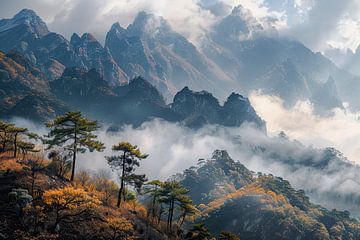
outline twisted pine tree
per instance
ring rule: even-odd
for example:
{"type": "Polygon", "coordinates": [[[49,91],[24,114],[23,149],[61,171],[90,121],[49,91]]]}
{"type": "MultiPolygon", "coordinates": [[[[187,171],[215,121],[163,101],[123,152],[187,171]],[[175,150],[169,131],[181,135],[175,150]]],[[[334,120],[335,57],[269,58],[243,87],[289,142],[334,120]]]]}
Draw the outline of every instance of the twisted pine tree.
{"type": "Polygon", "coordinates": [[[5,122],[0,120],[0,130],[1,148],[1,152],[6,152],[7,150],[7,146],[10,144],[11,140],[10,130],[15,126],[14,124],[5,122]]]}
{"type": "Polygon", "coordinates": [[[145,175],[140,175],[134,174],[135,169],[140,165],[140,161],[148,157],[148,154],[142,154],[139,148],[135,145],[133,145],[128,142],[121,142],[111,148],[112,150],[122,152],[122,154],[117,156],[106,156],[108,163],[113,170],[120,171],[120,179],[121,183],[118,195],[117,207],[120,207],[121,199],[125,192],[125,181],[133,185],[137,188],[140,188],[142,184],[146,181],[145,175]]]}
{"type": "Polygon", "coordinates": [[[25,134],[29,131],[28,130],[27,128],[23,128],[14,126],[12,126],[8,128],[8,132],[10,133],[12,142],[13,142],[13,157],[15,158],[17,155],[18,150],[19,136],[23,135],[21,134],[25,134]]]}
{"type": "Polygon", "coordinates": [[[97,121],[93,121],[86,118],[82,116],[81,112],[69,112],[64,115],[59,116],[52,121],[46,124],[50,131],[46,138],[44,142],[48,145],[47,149],[50,149],[56,146],[64,147],[64,150],[69,151],[72,156],[72,169],[70,181],[74,181],[76,158],[78,152],[83,153],[87,150],[92,151],[96,150],[101,151],[105,148],[103,143],[95,139],[98,137],[92,133],[100,128],[100,127],[97,121]]]}
{"type": "Polygon", "coordinates": [[[39,137],[37,134],[29,132],[27,128],[17,127],[16,125],[12,123],[8,123],[0,120],[0,134],[1,148],[1,152],[5,152],[9,150],[9,149],[13,150],[13,155],[14,159],[17,155],[17,152],[20,150],[24,155],[28,152],[30,151],[34,151],[35,145],[34,143],[27,141],[29,140],[33,140],[37,141],[39,137]]]}

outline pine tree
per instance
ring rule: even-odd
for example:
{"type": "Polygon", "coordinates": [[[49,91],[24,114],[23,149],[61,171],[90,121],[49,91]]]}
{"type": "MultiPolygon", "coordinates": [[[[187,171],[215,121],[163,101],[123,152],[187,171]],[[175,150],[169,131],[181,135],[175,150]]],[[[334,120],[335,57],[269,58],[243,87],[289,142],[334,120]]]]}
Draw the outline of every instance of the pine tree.
{"type": "Polygon", "coordinates": [[[203,223],[199,223],[201,224],[197,224],[193,225],[192,229],[186,234],[185,239],[188,240],[207,240],[211,239],[212,235],[209,230],[205,227],[203,223]]]}
{"type": "Polygon", "coordinates": [[[96,140],[97,136],[92,133],[100,128],[100,127],[97,121],[93,121],[86,118],[82,116],[81,112],[69,112],[64,115],[60,116],[56,118],[51,122],[46,125],[50,130],[46,140],[44,142],[48,145],[47,150],[57,146],[62,146],[65,150],[70,152],[72,156],[72,169],[70,181],[74,181],[77,152],[84,153],[88,150],[92,151],[94,150],[101,151],[105,148],[103,143],[96,140]]]}
{"type": "Polygon", "coordinates": [[[19,140],[21,135],[25,134],[29,131],[28,130],[27,128],[16,127],[15,125],[8,127],[8,133],[10,134],[13,147],[13,157],[15,158],[17,156],[18,146],[19,140]]]}
{"type": "Polygon", "coordinates": [[[118,196],[117,207],[120,207],[121,199],[125,192],[125,184],[126,182],[136,187],[140,187],[145,180],[146,182],[145,175],[138,175],[134,174],[135,169],[140,165],[140,160],[147,158],[148,154],[142,154],[139,148],[127,142],[121,142],[111,148],[114,151],[120,152],[123,154],[116,156],[106,156],[108,163],[113,170],[119,171],[120,181],[121,182],[119,191],[118,196]]]}
{"type": "Polygon", "coordinates": [[[240,240],[240,238],[236,235],[232,233],[224,231],[223,230],[220,234],[218,239],[221,240],[240,240]]]}
{"type": "Polygon", "coordinates": [[[1,148],[1,152],[6,152],[7,150],[7,146],[10,144],[11,140],[10,131],[9,133],[10,128],[14,127],[15,126],[14,124],[5,122],[0,120],[0,130],[1,148]]]}
{"type": "Polygon", "coordinates": [[[162,181],[158,180],[153,180],[149,182],[147,182],[145,187],[144,194],[149,196],[151,199],[150,207],[149,208],[147,213],[148,217],[151,216],[155,217],[155,210],[156,204],[161,196],[161,188],[162,188],[164,184],[162,181]]]}
{"type": "Polygon", "coordinates": [[[179,203],[179,207],[180,207],[182,212],[180,217],[178,221],[180,229],[186,218],[187,217],[195,215],[199,213],[199,210],[194,206],[192,201],[190,197],[187,195],[183,195],[178,198],[179,203]]]}
{"type": "Polygon", "coordinates": [[[175,181],[168,181],[163,184],[161,191],[161,196],[160,201],[166,203],[168,206],[168,212],[167,225],[168,229],[171,229],[174,216],[175,208],[176,210],[176,205],[180,205],[181,203],[185,198],[188,199],[186,195],[189,191],[189,190],[183,187],[179,182],[175,181]]]}

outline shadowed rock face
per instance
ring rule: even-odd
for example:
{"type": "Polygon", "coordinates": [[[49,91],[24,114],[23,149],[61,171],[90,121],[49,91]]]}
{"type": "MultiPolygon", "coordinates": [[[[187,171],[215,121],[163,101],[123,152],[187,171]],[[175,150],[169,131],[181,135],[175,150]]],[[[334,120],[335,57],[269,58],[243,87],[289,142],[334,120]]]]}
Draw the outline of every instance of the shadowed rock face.
{"type": "Polygon", "coordinates": [[[26,49],[31,42],[48,34],[49,32],[45,23],[38,17],[34,11],[27,9],[23,9],[18,13],[11,19],[4,19],[0,20],[0,50],[6,52],[13,49],[26,49]]]}
{"type": "Polygon", "coordinates": [[[10,118],[15,116],[37,121],[45,121],[56,116],[66,111],[67,109],[64,104],[60,101],[51,93],[46,76],[27,59],[21,55],[14,53],[5,54],[0,51],[0,98],[1,102],[0,107],[0,114],[1,118],[10,118]]]}
{"type": "Polygon", "coordinates": [[[217,124],[227,126],[239,126],[245,122],[254,123],[257,127],[265,129],[265,122],[259,118],[248,99],[238,94],[232,93],[222,107],[216,98],[212,94],[205,91],[197,92],[191,91],[187,86],[175,95],[173,103],[171,105],[171,109],[181,116],[182,121],[186,122],[187,125],[195,127],[199,127],[205,124],[217,124]]]}
{"type": "Polygon", "coordinates": [[[222,108],[219,104],[218,100],[209,93],[204,91],[200,92],[193,92],[187,87],[175,95],[173,104],[167,105],[162,95],[156,88],[143,78],[139,77],[132,80],[128,84],[114,88],[110,87],[109,85],[95,69],[88,71],[81,68],[71,68],[65,70],[62,77],[50,83],[52,92],[59,98],[66,102],[69,106],[73,106],[91,114],[95,117],[103,120],[118,123],[130,123],[138,125],[152,118],[160,118],[174,122],[181,122],[186,125],[194,128],[202,126],[206,124],[216,124],[228,126],[239,126],[247,121],[253,123],[259,127],[265,127],[264,123],[257,115],[247,99],[235,94],[232,95],[222,108]]]}
{"type": "Polygon", "coordinates": [[[97,69],[107,82],[112,86],[117,86],[127,82],[127,76],[117,64],[114,60],[111,54],[108,49],[103,47],[95,38],[92,34],[88,33],[84,33],[81,38],[76,34],[72,35],[70,43],[74,47],[75,51],[82,60],[85,66],[89,69],[93,68],[97,69]]]}

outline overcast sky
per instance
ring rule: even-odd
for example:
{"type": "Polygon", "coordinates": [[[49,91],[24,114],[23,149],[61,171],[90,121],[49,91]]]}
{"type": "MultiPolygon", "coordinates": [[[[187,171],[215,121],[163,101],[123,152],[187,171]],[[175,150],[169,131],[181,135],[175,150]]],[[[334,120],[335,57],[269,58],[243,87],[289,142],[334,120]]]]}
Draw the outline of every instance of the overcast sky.
{"type": "Polygon", "coordinates": [[[298,39],[315,51],[324,51],[330,46],[343,49],[356,49],[360,42],[360,0],[222,0],[184,0],[178,1],[168,0],[49,0],[0,0],[0,18],[9,18],[23,8],[29,8],[35,10],[43,19],[51,30],[60,33],[69,38],[73,32],[81,33],[86,32],[92,32],[102,43],[107,31],[114,22],[118,21],[121,25],[126,27],[134,18],[137,13],[142,10],[160,15],[169,21],[173,28],[195,42],[206,32],[213,23],[234,6],[241,4],[252,11],[253,15],[261,22],[269,17],[278,19],[277,26],[281,34],[289,35],[298,39]],[[216,13],[209,10],[213,4],[218,4],[216,13]],[[224,8],[220,8],[219,1],[224,8]]]}

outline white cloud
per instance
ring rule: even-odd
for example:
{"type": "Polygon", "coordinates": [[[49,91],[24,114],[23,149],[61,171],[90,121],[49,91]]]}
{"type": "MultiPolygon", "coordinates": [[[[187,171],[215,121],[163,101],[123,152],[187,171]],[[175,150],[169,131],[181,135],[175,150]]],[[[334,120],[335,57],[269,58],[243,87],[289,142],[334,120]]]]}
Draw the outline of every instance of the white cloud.
{"type": "MultiPolygon", "coordinates": [[[[24,8],[29,8],[35,10],[44,20],[48,25],[51,31],[58,32],[68,38],[75,32],[79,33],[88,32],[92,33],[103,43],[105,35],[114,22],[119,22],[124,28],[131,23],[139,11],[144,11],[161,16],[168,20],[172,27],[191,41],[195,43],[208,31],[211,26],[219,17],[212,14],[211,11],[201,7],[198,0],[184,0],[180,1],[166,0],[149,1],[145,0],[106,0],[102,1],[92,0],[66,0],[62,1],[56,0],[37,0],[24,2],[19,0],[3,0],[0,15],[1,18],[10,18],[17,12],[24,8]]],[[[251,10],[255,17],[266,25],[269,19],[283,19],[275,22],[276,27],[284,25],[283,14],[279,12],[269,10],[266,6],[263,0],[224,0],[223,2],[232,7],[241,4],[246,8],[251,10]]],[[[273,25],[275,21],[271,21],[273,25]]]]}
{"type": "MultiPolygon", "coordinates": [[[[215,126],[207,126],[197,130],[192,130],[178,124],[157,120],[144,123],[140,128],[134,128],[130,126],[124,126],[119,132],[107,133],[105,128],[97,133],[100,140],[104,142],[107,148],[104,152],[95,152],[78,155],[77,172],[80,168],[95,171],[102,169],[109,169],[104,156],[116,154],[111,151],[111,146],[120,141],[128,141],[139,146],[142,152],[150,154],[148,158],[142,161],[138,173],[145,173],[149,179],[166,179],[173,174],[178,173],[195,164],[199,158],[209,158],[215,149],[226,149],[234,160],[238,160],[251,170],[269,173],[285,178],[297,189],[305,189],[313,201],[324,204],[330,208],[351,209],[355,215],[360,215],[360,209],[355,200],[351,203],[346,200],[348,196],[360,196],[360,177],[357,173],[358,169],[342,164],[342,162],[323,151],[302,145],[298,142],[277,137],[268,137],[262,132],[247,125],[235,128],[230,128],[215,126]],[[326,197],[327,193],[334,194],[342,198],[326,197]],[[319,163],[323,167],[316,167],[319,163]]],[[[310,128],[309,133],[311,141],[315,141],[318,133],[328,130],[325,121],[311,115],[311,111],[306,104],[300,104],[290,113],[280,107],[277,98],[261,96],[251,97],[256,100],[255,104],[260,112],[269,118],[268,113],[283,115],[284,119],[276,119],[269,122],[269,129],[274,132],[284,128],[289,129],[288,133],[303,139],[307,141],[306,134],[298,133],[296,127],[285,122],[302,122],[310,128]],[[264,102],[269,106],[269,112],[259,108],[264,102]],[[273,125],[275,121],[281,122],[277,125],[273,125]]],[[[27,121],[16,119],[17,125],[28,127],[32,130],[45,133],[46,129],[42,126],[37,126],[27,121]]],[[[329,124],[329,126],[339,127],[338,123],[350,121],[344,118],[329,124]]],[[[350,128],[354,127],[353,131],[357,134],[358,128],[355,123],[345,125],[350,128]]],[[[341,129],[334,129],[335,133],[323,136],[336,136],[340,133],[341,129]]],[[[347,130],[345,134],[347,136],[356,134],[350,134],[351,130],[347,130]]],[[[353,145],[358,141],[352,140],[353,145]]]]}
{"type": "Polygon", "coordinates": [[[283,106],[283,102],[279,97],[262,95],[258,93],[252,93],[250,97],[252,103],[257,112],[267,123],[267,128],[270,134],[277,134],[281,131],[285,131],[287,135],[306,144],[312,144],[318,147],[334,147],[341,151],[351,160],[360,164],[360,142],[358,141],[360,137],[360,113],[353,113],[348,110],[334,109],[331,116],[325,117],[321,117],[314,114],[312,105],[308,102],[299,101],[293,108],[288,109],[283,106]]]}

